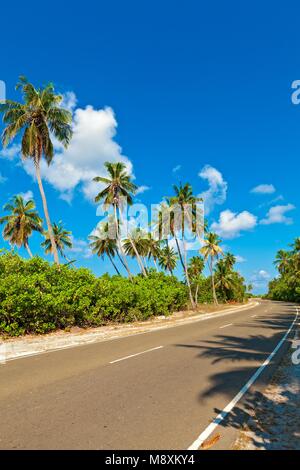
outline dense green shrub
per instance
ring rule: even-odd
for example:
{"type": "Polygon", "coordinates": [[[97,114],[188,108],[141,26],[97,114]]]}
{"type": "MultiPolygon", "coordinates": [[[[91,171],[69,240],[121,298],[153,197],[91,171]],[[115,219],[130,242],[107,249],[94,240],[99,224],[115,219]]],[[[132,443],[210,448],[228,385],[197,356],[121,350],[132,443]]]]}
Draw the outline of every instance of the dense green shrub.
{"type": "Polygon", "coordinates": [[[174,277],[169,276],[162,273],[151,272],[147,279],[137,275],[132,282],[126,278],[115,276],[111,277],[107,275],[97,278],[88,269],[62,266],[60,272],[57,267],[40,258],[36,257],[31,260],[22,259],[18,255],[9,253],[0,256],[0,333],[10,335],[20,335],[26,333],[45,333],[56,329],[69,327],[73,325],[86,326],[96,326],[115,321],[126,322],[136,320],[143,320],[155,315],[167,315],[171,312],[183,308],[187,302],[186,286],[174,277]]]}

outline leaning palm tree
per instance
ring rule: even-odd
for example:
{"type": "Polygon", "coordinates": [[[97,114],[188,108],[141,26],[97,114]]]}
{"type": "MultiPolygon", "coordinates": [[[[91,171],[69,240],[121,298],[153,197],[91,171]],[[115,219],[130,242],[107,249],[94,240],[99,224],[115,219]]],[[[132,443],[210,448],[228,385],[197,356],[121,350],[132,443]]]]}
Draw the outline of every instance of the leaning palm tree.
{"type": "MultiPolygon", "coordinates": [[[[66,230],[63,226],[61,220],[58,224],[54,223],[52,225],[53,229],[53,233],[56,249],[60,253],[62,257],[69,261],[64,252],[64,248],[72,248],[71,232],[66,230]]],[[[45,240],[40,245],[44,248],[46,254],[53,253],[53,249],[51,240],[48,231],[45,231],[44,234],[45,240]]]]}
{"type": "Polygon", "coordinates": [[[200,249],[200,253],[203,255],[205,260],[209,260],[209,267],[211,275],[212,289],[214,304],[218,304],[215,287],[214,276],[214,272],[213,267],[215,258],[217,258],[223,253],[222,248],[218,245],[220,245],[221,241],[218,235],[214,233],[210,232],[206,235],[206,239],[204,241],[204,246],[200,249]]]}
{"type": "Polygon", "coordinates": [[[72,116],[70,112],[60,106],[63,96],[55,94],[54,85],[50,83],[43,88],[36,88],[23,77],[20,77],[20,81],[17,85],[16,89],[21,89],[23,97],[23,102],[21,103],[9,100],[0,105],[0,111],[4,113],[3,120],[5,127],[2,136],[2,140],[3,146],[7,146],[16,136],[22,133],[21,150],[23,158],[31,158],[34,163],[36,176],[42,200],[44,212],[48,229],[49,239],[51,244],[55,262],[59,265],[59,260],[45,194],[40,171],[41,160],[43,155],[48,165],[51,164],[54,154],[52,139],[52,135],[66,147],[69,143],[72,135],[71,124],[72,116]]]}
{"type": "Polygon", "coordinates": [[[159,265],[162,269],[167,270],[169,271],[172,276],[173,272],[176,267],[177,263],[178,257],[173,249],[168,246],[165,246],[165,247],[161,249],[158,261],[159,265]]]}
{"type": "Polygon", "coordinates": [[[121,275],[114,261],[114,257],[116,256],[117,251],[117,247],[116,240],[109,237],[108,234],[108,223],[101,226],[96,229],[93,235],[90,235],[89,238],[91,240],[90,247],[92,252],[103,259],[105,255],[108,257],[111,263],[116,271],[118,275],[121,275]]]}
{"type": "Polygon", "coordinates": [[[143,260],[143,258],[147,256],[148,252],[147,235],[144,231],[139,228],[135,228],[128,233],[128,238],[123,240],[123,248],[126,254],[127,255],[133,258],[137,258],[137,252],[139,257],[138,263],[141,269],[142,274],[146,269],[143,260]]]}
{"type": "MultiPolygon", "coordinates": [[[[119,226],[119,219],[118,214],[122,219],[122,203],[124,199],[126,200],[128,205],[132,205],[133,201],[133,195],[136,193],[137,187],[131,180],[131,178],[127,171],[125,164],[121,162],[113,163],[109,162],[105,162],[104,165],[108,173],[108,177],[102,177],[98,176],[93,179],[95,182],[99,182],[105,185],[104,189],[100,191],[95,198],[95,202],[103,201],[105,207],[113,206],[114,214],[115,226],[117,243],[129,276],[131,278],[131,273],[129,269],[123,247],[120,239],[119,226]]],[[[133,241],[130,238],[130,242],[137,258],[139,264],[144,275],[146,276],[146,272],[141,259],[133,241]]]]}
{"type": "Polygon", "coordinates": [[[160,240],[155,240],[155,239],[152,233],[148,233],[148,236],[146,240],[146,248],[148,259],[149,261],[152,257],[156,270],[158,270],[157,264],[157,260],[158,260],[161,253],[161,249],[160,247],[161,243],[160,240]]]}
{"type": "Polygon", "coordinates": [[[4,207],[4,211],[10,211],[10,214],[0,218],[0,224],[6,223],[3,233],[3,238],[9,241],[11,245],[16,245],[20,248],[21,246],[25,247],[30,257],[32,257],[32,253],[29,246],[29,238],[33,231],[42,232],[42,220],[35,209],[35,202],[31,199],[25,202],[21,195],[18,195],[13,198],[11,203],[6,204],[4,207]]]}

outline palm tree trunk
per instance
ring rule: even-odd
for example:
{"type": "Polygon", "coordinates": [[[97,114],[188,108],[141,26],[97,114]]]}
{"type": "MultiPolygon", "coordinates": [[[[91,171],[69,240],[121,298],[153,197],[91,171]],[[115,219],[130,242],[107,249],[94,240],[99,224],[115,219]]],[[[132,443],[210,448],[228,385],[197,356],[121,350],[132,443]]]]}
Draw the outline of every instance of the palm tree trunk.
{"type": "Polygon", "coordinates": [[[43,206],[45,216],[48,230],[49,237],[51,242],[52,252],[54,256],[55,263],[59,266],[59,260],[58,253],[54,237],[52,226],[50,219],[47,202],[43,186],[40,172],[39,157],[38,157],[34,159],[35,166],[37,179],[39,188],[41,195],[43,206]]]}
{"type": "MultiPolygon", "coordinates": [[[[122,263],[124,266],[127,272],[130,279],[132,279],[132,275],[129,268],[123,248],[122,244],[119,237],[119,230],[117,212],[117,207],[115,203],[114,205],[114,216],[115,220],[116,236],[117,243],[119,247],[120,252],[123,259],[122,263]]],[[[119,256],[120,258],[120,253],[119,256]]]]}
{"type": "Polygon", "coordinates": [[[198,296],[199,286],[197,283],[195,294],[195,303],[197,307],[198,304],[198,296]]]}
{"type": "Polygon", "coordinates": [[[116,254],[119,260],[123,267],[127,270],[126,266],[121,256],[120,255],[119,251],[117,250],[116,249],[116,254]]]}
{"type": "Polygon", "coordinates": [[[24,245],[31,259],[32,257],[33,259],[33,256],[29,246],[28,242],[26,242],[25,245],[24,245]]]}
{"type": "Polygon", "coordinates": [[[108,257],[109,257],[110,261],[115,269],[118,275],[120,275],[120,273],[116,265],[113,260],[113,259],[109,253],[107,253],[108,257]]]}
{"type": "Polygon", "coordinates": [[[153,258],[154,266],[155,266],[157,273],[159,271],[158,268],[157,263],[155,258],[153,258]]]}
{"type": "Polygon", "coordinates": [[[174,236],[177,248],[177,249],[181,263],[184,270],[185,272],[185,266],[182,256],[178,241],[177,237],[176,236],[175,232],[174,231],[174,236]]]}
{"type": "Polygon", "coordinates": [[[218,302],[216,294],[214,278],[213,267],[213,258],[211,255],[210,260],[210,265],[211,277],[212,287],[213,299],[215,304],[218,305],[218,302]]]}

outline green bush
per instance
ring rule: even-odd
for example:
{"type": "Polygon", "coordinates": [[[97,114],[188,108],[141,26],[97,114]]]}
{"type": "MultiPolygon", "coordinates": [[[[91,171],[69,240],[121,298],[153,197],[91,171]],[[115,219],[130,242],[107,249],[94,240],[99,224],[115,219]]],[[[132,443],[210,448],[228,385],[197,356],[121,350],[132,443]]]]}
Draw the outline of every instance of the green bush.
{"type": "Polygon", "coordinates": [[[135,320],[144,320],[154,315],[167,315],[173,311],[179,310],[187,304],[187,295],[186,286],[175,278],[161,273],[151,272],[147,279],[137,275],[132,282],[126,278],[115,276],[111,277],[107,275],[97,278],[88,269],[62,266],[60,272],[57,267],[40,258],[36,257],[31,260],[22,259],[18,255],[9,253],[0,256],[0,333],[13,336],[29,333],[45,333],[61,328],[77,325],[82,327],[103,325],[109,322],[127,322],[135,320]]]}

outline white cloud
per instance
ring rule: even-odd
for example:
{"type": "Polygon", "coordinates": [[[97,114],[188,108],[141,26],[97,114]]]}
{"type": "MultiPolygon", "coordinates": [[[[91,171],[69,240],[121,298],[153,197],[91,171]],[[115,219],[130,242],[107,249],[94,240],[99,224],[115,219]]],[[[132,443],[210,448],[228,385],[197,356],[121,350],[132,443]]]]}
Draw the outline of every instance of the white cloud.
{"type": "Polygon", "coordinates": [[[19,195],[23,197],[24,201],[26,202],[31,199],[33,199],[33,192],[31,190],[27,190],[29,191],[19,193],[19,195]]]}
{"type": "Polygon", "coordinates": [[[11,146],[7,147],[1,149],[0,153],[0,157],[10,160],[12,160],[20,153],[21,147],[19,144],[12,144],[11,146]]]}
{"type": "Polygon", "coordinates": [[[136,192],[136,195],[144,193],[144,192],[149,190],[152,189],[148,186],[144,185],[140,186],[139,186],[136,192]]]}
{"type": "Polygon", "coordinates": [[[271,276],[266,270],[262,269],[258,271],[255,271],[253,275],[250,277],[250,281],[253,285],[254,288],[259,289],[264,289],[268,286],[267,285],[271,278],[271,276]]]}
{"type": "Polygon", "coordinates": [[[288,205],[278,205],[270,208],[265,218],[260,221],[260,224],[267,225],[273,224],[276,223],[283,223],[287,225],[291,224],[293,223],[293,219],[289,217],[286,216],[285,213],[295,209],[295,206],[291,204],[286,204],[288,205]]]}
{"type": "Polygon", "coordinates": [[[72,243],[72,247],[68,250],[69,252],[77,254],[81,257],[85,258],[89,258],[92,256],[92,252],[87,241],[82,239],[79,239],[75,238],[72,234],[71,239],[72,243]]]}
{"type": "MultiPolygon", "coordinates": [[[[114,140],[116,132],[117,124],[113,110],[110,108],[96,110],[92,106],[88,106],[84,109],[79,108],[75,110],[73,124],[73,137],[67,149],[58,148],[51,165],[48,167],[46,163],[42,160],[41,171],[44,179],[61,193],[60,197],[69,202],[72,200],[74,189],[79,187],[87,199],[92,201],[96,194],[101,189],[101,185],[92,181],[95,176],[104,176],[107,174],[102,164],[106,161],[116,162],[121,161],[126,164],[128,172],[132,174],[132,165],[128,158],[122,154],[122,149],[114,140]]],[[[27,173],[34,177],[34,170],[32,162],[28,160],[24,162],[24,167],[27,173]]]]}
{"type": "Polygon", "coordinates": [[[259,205],[258,207],[261,209],[261,208],[269,206],[279,201],[283,201],[284,199],[285,198],[281,195],[278,196],[270,200],[259,205]]]}
{"type": "Polygon", "coordinates": [[[73,111],[75,109],[77,102],[77,98],[74,92],[70,91],[67,92],[63,94],[63,99],[61,103],[61,107],[68,109],[69,111],[73,111]]]}
{"type": "Polygon", "coordinates": [[[240,213],[235,213],[229,210],[226,210],[221,212],[219,219],[219,222],[214,222],[210,228],[215,231],[221,236],[226,239],[230,239],[239,236],[241,231],[249,230],[255,227],[257,223],[257,217],[247,211],[244,211],[240,213]]]}
{"type": "Polygon", "coordinates": [[[206,214],[210,213],[213,209],[215,205],[220,205],[224,203],[226,199],[227,191],[227,183],[224,179],[220,171],[213,167],[209,165],[205,165],[202,169],[198,175],[203,179],[208,181],[209,189],[200,194],[199,197],[202,197],[204,201],[204,206],[206,214]]]}
{"type": "Polygon", "coordinates": [[[251,193],[262,194],[271,194],[275,192],[276,191],[275,187],[271,184],[261,184],[251,189],[251,193]]]}
{"type": "Polygon", "coordinates": [[[181,165],[176,165],[178,166],[175,166],[172,170],[173,173],[177,172],[181,169],[181,165]]]}
{"type": "Polygon", "coordinates": [[[236,262],[238,263],[242,263],[246,262],[246,259],[243,257],[239,255],[235,255],[236,262]]]}

